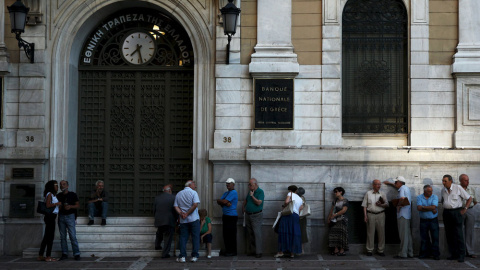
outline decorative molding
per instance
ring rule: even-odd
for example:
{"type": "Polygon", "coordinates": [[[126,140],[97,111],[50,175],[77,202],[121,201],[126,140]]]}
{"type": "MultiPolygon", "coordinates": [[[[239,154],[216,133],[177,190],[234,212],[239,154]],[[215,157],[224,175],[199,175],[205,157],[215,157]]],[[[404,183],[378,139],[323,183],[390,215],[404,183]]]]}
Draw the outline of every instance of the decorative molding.
{"type": "Polygon", "coordinates": [[[25,5],[30,8],[27,18],[27,25],[33,26],[39,24],[43,22],[43,15],[41,7],[41,0],[25,0],[25,5]]]}
{"type": "Polygon", "coordinates": [[[462,90],[463,90],[463,125],[470,126],[480,126],[480,84],[465,84],[462,90]]]}
{"type": "Polygon", "coordinates": [[[429,1],[427,0],[412,0],[412,8],[411,15],[412,19],[411,20],[412,24],[429,24],[429,1]]]}

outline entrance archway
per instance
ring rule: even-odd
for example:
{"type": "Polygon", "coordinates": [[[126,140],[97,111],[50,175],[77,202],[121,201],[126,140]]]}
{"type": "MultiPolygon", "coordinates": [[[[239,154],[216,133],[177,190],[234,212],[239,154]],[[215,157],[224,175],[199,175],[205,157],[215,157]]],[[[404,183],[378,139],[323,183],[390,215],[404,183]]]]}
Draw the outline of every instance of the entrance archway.
{"type": "Polygon", "coordinates": [[[94,29],[86,40],[80,55],[79,71],[77,169],[77,190],[81,203],[86,203],[96,180],[105,180],[106,188],[110,193],[109,206],[110,215],[121,216],[151,216],[153,199],[166,183],[172,183],[178,191],[184,181],[192,178],[193,158],[193,106],[194,100],[193,51],[191,43],[186,32],[175,20],[160,12],[149,9],[138,8],[119,11],[105,19],[94,29]]]}

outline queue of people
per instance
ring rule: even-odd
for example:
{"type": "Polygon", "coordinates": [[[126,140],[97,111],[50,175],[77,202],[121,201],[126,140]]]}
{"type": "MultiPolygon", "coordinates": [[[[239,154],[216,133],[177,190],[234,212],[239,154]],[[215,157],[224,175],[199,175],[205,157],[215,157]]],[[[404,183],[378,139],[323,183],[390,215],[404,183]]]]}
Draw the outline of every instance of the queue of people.
{"type": "MultiPolygon", "coordinates": [[[[475,258],[475,233],[474,229],[475,215],[471,209],[477,202],[474,189],[469,187],[469,177],[465,173],[459,176],[460,185],[454,184],[452,176],[444,175],[442,179],[443,186],[440,198],[433,193],[433,188],[430,184],[423,187],[423,193],[416,197],[416,206],[420,219],[420,234],[421,240],[419,258],[431,257],[436,260],[440,259],[439,238],[438,203],[443,203],[443,218],[448,249],[450,255],[447,259],[463,262],[466,256],[475,258]]],[[[162,193],[156,196],[153,207],[156,231],[155,250],[162,250],[162,258],[170,258],[170,248],[177,224],[179,224],[179,240],[180,255],[177,262],[186,262],[186,245],[190,237],[192,242],[191,262],[197,262],[199,255],[198,251],[201,244],[205,244],[207,251],[207,258],[211,258],[211,246],[213,237],[211,220],[208,216],[206,209],[198,209],[200,202],[194,181],[188,180],[183,190],[173,196],[171,184],[165,185],[162,193]]],[[[68,190],[68,182],[64,180],[60,182],[61,193],[56,180],[46,182],[44,193],[44,202],[51,213],[44,216],[45,232],[40,248],[38,260],[56,261],[51,255],[57,214],[61,240],[62,254],[60,260],[68,259],[68,247],[66,237],[68,231],[73,251],[73,257],[77,260],[81,259],[75,229],[76,211],[79,207],[78,195],[68,190]]],[[[287,192],[275,230],[278,234],[278,251],[274,257],[288,257],[293,258],[303,253],[303,244],[307,242],[306,223],[307,214],[303,214],[302,210],[306,206],[305,189],[292,185],[287,188],[287,192]]],[[[376,178],[372,183],[372,189],[366,192],[362,204],[367,233],[366,242],[366,256],[373,256],[375,233],[378,241],[376,253],[380,256],[385,256],[385,211],[390,205],[386,194],[380,190],[382,182],[376,178]]],[[[263,209],[265,196],[256,179],[252,178],[248,183],[248,193],[243,202],[242,208],[247,242],[247,255],[261,258],[263,241],[262,235],[263,209]]],[[[398,252],[393,258],[404,259],[413,257],[413,244],[411,231],[412,207],[412,197],[404,177],[398,175],[394,182],[384,181],[383,184],[397,189],[398,195],[391,202],[395,208],[397,215],[397,224],[400,243],[398,252]]],[[[329,227],[328,240],[331,255],[345,256],[348,249],[348,220],[347,213],[349,204],[344,187],[337,187],[332,190],[334,198],[327,219],[329,227]]],[[[227,191],[216,202],[222,209],[223,240],[224,245],[219,255],[237,256],[237,213],[238,195],[233,177],[225,181],[227,191]]],[[[102,225],[106,225],[106,212],[108,208],[108,194],[104,189],[104,182],[99,179],[88,203],[90,221],[88,225],[93,224],[94,213],[100,212],[102,216],[102,225]]]]}

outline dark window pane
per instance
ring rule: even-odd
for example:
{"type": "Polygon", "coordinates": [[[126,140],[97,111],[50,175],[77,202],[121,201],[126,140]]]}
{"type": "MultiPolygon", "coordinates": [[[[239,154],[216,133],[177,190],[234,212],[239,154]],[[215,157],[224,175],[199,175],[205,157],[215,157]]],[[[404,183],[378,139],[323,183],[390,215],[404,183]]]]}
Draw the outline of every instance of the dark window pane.
{"type": "Polygon", "coordinates": [[[401,0],[348,0],[343,12],[342,75],[342,133],[407,133],[408,104],[407,87],[408,76],[407,61],[407,24],[408,20],[406,10],[401,0]]]}

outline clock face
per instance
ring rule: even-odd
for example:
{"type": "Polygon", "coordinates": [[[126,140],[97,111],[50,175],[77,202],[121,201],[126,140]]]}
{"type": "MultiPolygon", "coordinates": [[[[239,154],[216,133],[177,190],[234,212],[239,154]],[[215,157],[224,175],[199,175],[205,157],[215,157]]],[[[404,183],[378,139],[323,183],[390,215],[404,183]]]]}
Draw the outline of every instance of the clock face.
{"type": "Polygon", "coordinates": [[[122,44],[121,50],[123,58],[128,62],[135,65],[141,65],[146,63],[150,61],[153,57],[155,53],[155,42],[152,36],[144,32],[135,32],[127,35],[122,44]]]}

